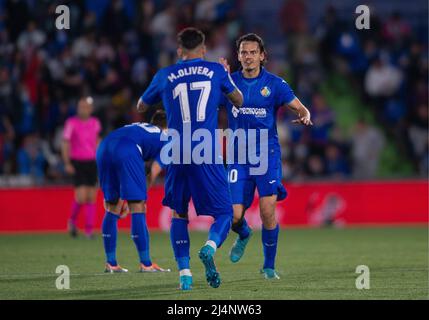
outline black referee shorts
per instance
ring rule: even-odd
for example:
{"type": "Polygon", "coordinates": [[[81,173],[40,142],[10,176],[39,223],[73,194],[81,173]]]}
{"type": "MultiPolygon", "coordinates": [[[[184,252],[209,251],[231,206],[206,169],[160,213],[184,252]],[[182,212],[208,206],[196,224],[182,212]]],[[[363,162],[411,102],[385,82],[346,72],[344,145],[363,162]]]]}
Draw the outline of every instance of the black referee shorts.
{"type": "Polygon", "coordinates": [[[82,186],[96,186],[97,182],[97,166],[95,160],[84,161],[76,160],[72,160],[72,164],[75,169],[75,173],[73,177],[73,183],[75,187],[82,186]]]}

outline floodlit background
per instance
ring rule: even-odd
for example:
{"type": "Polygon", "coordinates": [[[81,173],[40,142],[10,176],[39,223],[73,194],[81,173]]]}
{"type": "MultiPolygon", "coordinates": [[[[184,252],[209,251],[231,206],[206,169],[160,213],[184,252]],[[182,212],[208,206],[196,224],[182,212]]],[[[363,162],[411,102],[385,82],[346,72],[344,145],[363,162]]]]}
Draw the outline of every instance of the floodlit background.
{"type": "Polygon", "coordinates": [[[175,61],[175,36],[180,29],[189,26],[200,27],[207,35],[207,60],[216,61],[220,57],[227,57],[236,70],[235,40],[244,33],[255,32],[264,38],[268,52],[268,70],[284,77],[311,112],[315,126],[308,128],[290,124],[295,115],[283,109],[278,114],[278,131],[282,146],[283,174],[285,181],[424,177],[428,174],[428,117],[427,0],[415,0],[411,2],[381,0],[367,1],[371,13],[370,30],[357,30],[355,25],[357,1],[251,0],[234,1],[230,0],[174,1],[151,0],[143,1],[124,0],[50,1],[3,1],[0,6],[0,187],[66,184],[70,182],[65,175],[60,153],[61,135],[65,119],[75,113],[76,101],[80,94],[91,94],[95,100],[95,115],[101,120],[104,134],[127,123],[143,120],[134,110],[136,102],[157,70],[175,61]],[[71,13],[70,30],[56,30],[55,25],[55,7],[60,4],[68,5],[71,13]]]}

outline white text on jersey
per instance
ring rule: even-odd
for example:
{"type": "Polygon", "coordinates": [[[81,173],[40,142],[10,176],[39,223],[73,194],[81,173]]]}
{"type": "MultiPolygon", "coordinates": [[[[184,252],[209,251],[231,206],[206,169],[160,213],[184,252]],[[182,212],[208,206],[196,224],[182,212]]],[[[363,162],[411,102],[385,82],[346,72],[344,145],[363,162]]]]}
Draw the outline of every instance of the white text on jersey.
{"type": "Polygon", "coordinates": [[[168,80],[171,82],[185,76],[196,75],[196,74],[200,75],[204,75],[212,79],[214,72],[211,70],[205,67],[199,66],[191,66],[193,67],[182,68],[184,69],[179,69],[176,73],[172,73],[168,76],[168,80]]]}

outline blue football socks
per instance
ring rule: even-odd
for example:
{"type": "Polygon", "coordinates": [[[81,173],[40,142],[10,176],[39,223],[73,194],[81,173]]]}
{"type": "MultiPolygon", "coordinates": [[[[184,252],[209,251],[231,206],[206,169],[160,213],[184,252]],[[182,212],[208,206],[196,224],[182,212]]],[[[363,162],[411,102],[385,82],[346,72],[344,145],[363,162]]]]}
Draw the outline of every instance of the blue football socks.
{"type": "Polygon", "coordinates": [[[209,232],[208,241],[212,241],[216,244],[217,248],[221,246],[224,241],[227,237],[232,223],[232,215],[227,214],[223,214],[215,217],[214,223],[211,226],[209,232]]]}
{"type": "Polygon", "coordinates": [[[117,266],[116,255],[117,233],[117,220],[120,217],[116,215],[107,211],[106,212],[103,220],[102,227],[102,233],[105,253],[107,262],[113,266],[117,266]]]}
{"type": "Polygon", "coordinates": [[[241,240],[242,240],[248,237],[250,233],[250,228],[247,223],[246,219],[243,217],[237,224],[233,224],[232,226],[232,230],[238,234],[241,240]]]}
{"type": "Polygon", "coordinates": [[[151,266],[152,264],[150,257],[149,242],[149,234],[146,222],[146,217],[145,213],[132,213],[131,224],[131,236],[136,246],[139,256],[140,262],[147,266],[151,266]]]}
{"type": "Polygon", "coordinates": [[[279,225],[277,224],[275,228],[276,229],[269,230],[265,229],[263,225],[262,228],[262,240],[264,256],[264,264],[263,269],[267,268],[274,269],[275,263],[275,259],[276,255],[278,238],[279,230],[279,225]]]}
{"type": "Polygon", "coordinates": [[[190,242],[188,230],[188,225],[189,221],[185,219],[176,218],[172,218],[170,232],[170,238],[175,257],[179,270],[190,269],[190,242]]]}

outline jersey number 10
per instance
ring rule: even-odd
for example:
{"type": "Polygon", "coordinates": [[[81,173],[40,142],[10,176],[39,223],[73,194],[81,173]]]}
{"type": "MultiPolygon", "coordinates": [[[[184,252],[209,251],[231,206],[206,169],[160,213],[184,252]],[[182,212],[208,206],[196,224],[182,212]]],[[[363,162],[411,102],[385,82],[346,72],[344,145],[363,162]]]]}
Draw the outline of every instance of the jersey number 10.
{"type": "MultiPolygon", "coordinates": [[[[197,116],[196,121],[200,122],[205,121],[206,112],[206,108],[211,89],[211,82],[209,81],[190,82],[190,90],[201,90],[197,106],[197,116]]],[[[179,97],[179,101],[181,110],[182,119],[183,123],[189,122],[191,121],[189,101],[189,97],[188,92],[187,83],[180,83],[174,88],[173,93],[173,99],[179,97]]]]}

